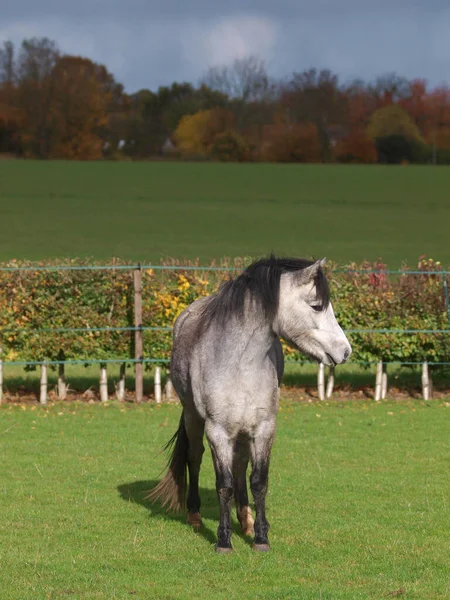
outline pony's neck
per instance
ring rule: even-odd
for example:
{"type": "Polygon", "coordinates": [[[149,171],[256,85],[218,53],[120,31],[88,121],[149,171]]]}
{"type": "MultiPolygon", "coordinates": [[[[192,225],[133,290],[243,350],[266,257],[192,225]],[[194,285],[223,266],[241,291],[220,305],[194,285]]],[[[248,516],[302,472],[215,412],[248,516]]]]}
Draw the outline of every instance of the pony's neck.
{"type": "Polygon", "coordinates": [[[269,350],[273,344],[276,335],[273,330],[272,324],[266,319],[261,308],[247,305],[242,316],[238,319],[234,319],[232,324],[233,332],[230,337],[230,341],[233,347],[234,353],[239,359],[240,363],[245,362],[252,362],[265,359],[269,350]]]}

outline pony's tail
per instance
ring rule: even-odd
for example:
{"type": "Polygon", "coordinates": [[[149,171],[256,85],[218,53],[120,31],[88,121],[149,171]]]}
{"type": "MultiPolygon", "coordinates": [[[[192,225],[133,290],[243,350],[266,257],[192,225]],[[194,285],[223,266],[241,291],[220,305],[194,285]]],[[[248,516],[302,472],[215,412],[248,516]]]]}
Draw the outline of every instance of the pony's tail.
{"type": "Polygon", "coordinates": [[[173,436],[164,447],[164,451],[171,450],[170,458],[166,468],[167,470],[166,474],[153,490],[146,497],[152,501],[159,501],[163,507],[170,511],[180,512],[185,506],[187,483],[187,466],[189,442],[184,423],[184,411],[180,419],[180,423],[178,429],[173,436]]]}

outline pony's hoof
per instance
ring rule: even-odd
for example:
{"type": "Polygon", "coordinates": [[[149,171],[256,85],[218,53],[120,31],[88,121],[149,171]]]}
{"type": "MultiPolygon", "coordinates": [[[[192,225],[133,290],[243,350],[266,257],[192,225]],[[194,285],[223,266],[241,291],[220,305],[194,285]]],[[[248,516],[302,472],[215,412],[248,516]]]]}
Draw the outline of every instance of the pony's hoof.
{"type": "Polygon", "coordinates": [[[187,524],[191,525],[193,528],[198,529],[202,527],[202,522],[201,518],[200,513],[194,513],[188,512],[187,517],[187,524]]]}
{"type": "Polygon", "coordinates": [[[216,544],[215,548],[215,552],[221,554],[227,554],[233,552],[233,548],[231,547],[221,547],[216,544]]]}
{"type": "Polygon", "coordinates": [[[267,552],[271,549],[270,548],[269,544],[253,544],[253,548],[255,551],[262,552],[267,552]]]}

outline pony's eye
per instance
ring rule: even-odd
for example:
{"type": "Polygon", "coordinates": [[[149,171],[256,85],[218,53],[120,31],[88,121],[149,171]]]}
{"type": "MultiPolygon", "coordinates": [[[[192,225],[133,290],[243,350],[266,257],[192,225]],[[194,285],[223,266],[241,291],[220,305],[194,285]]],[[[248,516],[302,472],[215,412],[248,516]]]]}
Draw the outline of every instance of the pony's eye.
{"type": "Polygon", "coordinates": [[[323,311],[323,306],[321,305],[311,305],[311,307],[315,312],[319,312],[323,311]]]}

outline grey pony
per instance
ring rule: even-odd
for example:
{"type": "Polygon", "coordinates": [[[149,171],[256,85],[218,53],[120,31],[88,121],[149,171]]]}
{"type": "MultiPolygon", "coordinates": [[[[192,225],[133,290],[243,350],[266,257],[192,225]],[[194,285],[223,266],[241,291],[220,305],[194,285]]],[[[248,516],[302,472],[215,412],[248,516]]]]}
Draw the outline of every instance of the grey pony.
{"type": "Polygon", "coordinates": [[[216,552],[231,552],[231,503],[234,495],[238,519],[245,535],[254,535],[254,550],[269,551],[268,530],[265,501],[268,485],[269,460],[275,434],[280,384],[285,369],[280,337],[309,356],[327,365],[334,365],[346,361],[351,353],[351,346],[335,317],[329,296],[328,283],[322,269],[324,259],[316,262],[303,259],[278,258],[272,257],[256,261],[235,278],[224,283],[216,294],[196,301],[183,311],[175,322],[173,334],[173,348],[170,370],[173,384],[183,406],[179,429],[165,447],[172,449],[166,475],[150,494],[150,499],[159,501],[170,510],[181,510],[187,507],[187,522],[195,527],[201,527],[199,484],[199,473],[204,449],[203,440],[204,432],[212,452],[220,511],[216,552]],[[246,476],[249,461],[251,461],[250,487],[254,500],[256,515],[254,520],[249,504],[246,476]]]}

